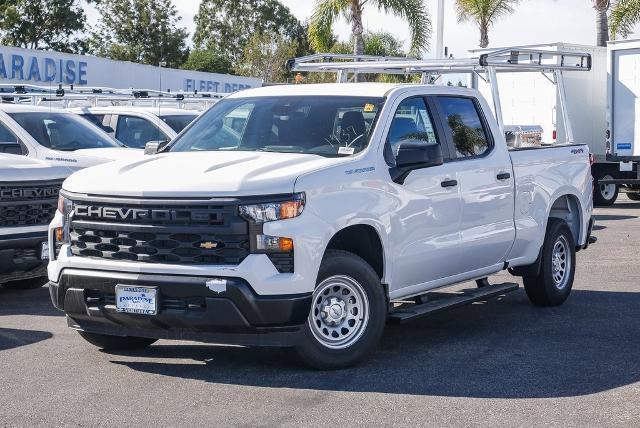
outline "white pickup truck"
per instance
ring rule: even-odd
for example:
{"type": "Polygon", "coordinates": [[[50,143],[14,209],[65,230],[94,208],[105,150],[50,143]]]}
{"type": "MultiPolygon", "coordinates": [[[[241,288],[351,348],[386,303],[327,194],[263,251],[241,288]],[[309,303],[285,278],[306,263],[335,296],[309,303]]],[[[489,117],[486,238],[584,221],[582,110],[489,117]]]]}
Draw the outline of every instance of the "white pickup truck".
{"type": "Polygon", "coordinates": [[[486,101],[475,90],[428,85],[347,83],[269,87],[247,90],[220,101],[166,147],[137,161],[106,164],[78,172],[64,182],[59,211],[51,225],[52,248],[60,247],[48,268],[52,303],[67,314],[68,325],[88,341],[102,348],[143,347],[159,339],[185,339],[230,344],[294,347],[304,363],[319,369],[352,365],[373,351],[388,320],[399,322],[517,289],[517,284],[489,284],[486,277],[506,269],[523,277],[526,293],[535,305],[560,305],[570,295],[576,267],[575,252],[588,246],[592,223],[592,185],[588,147],[574,144],[508,151],[503,134],[486,101]],[[478,287],[442,300],[431,300],[431,290],[476,279],[478,287]],[[246,121],[236,130],[225,124],[241,110],[246,121]]]}
{"type": "Polygon", "coordinates": [[[64,110],[50,107],[21,104],[0,103],[0,153],[6,153],[22,155],[46,161],[53,165],[68,167],[74,170],[80,169],[117,159],[128,159],[137,155],[139,151],[126,148],[96,126],[77,115],[64,110]]]}
{"type": "Polygon", "coordinates": [[[0,153],[0,285],[12,289],[21,289],[39,287],[45,284],[46,268],[49,257],[47,230],[56,210],[59,191],[63,181],[71,172],[69,168],[52,166],[43,161],[22,156],[0,153]]]}

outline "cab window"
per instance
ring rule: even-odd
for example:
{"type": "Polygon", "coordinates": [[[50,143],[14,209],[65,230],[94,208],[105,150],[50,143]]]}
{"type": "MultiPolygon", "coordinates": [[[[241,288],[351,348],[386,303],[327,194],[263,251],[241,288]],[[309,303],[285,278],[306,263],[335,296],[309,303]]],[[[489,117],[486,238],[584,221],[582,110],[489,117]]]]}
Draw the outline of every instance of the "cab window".
{"type": "Polygon", "coordinates": [[[452,142],[456,153],[456,159],[474,158],[483,155],[489,151],[491,147],[490,141],[488,137],[489,134],[486,129],[475,102],[472,98],[439,96],[435,98],[442,116],[445,132],[449,133],[452,142]]]}
{"type": "Polygon", "coordinates": [[[119,115],[117,122],[115,138],[128,147],[139,148],[144,148],[146,143],[154,141],[168,141],[171,139],[165,134],[155,125],[146,119],[138,117],[125,115],[119,115]]]}
{"type": "Polygon", "coordinates": [[[427,145],[435,145],[439,144],[429,112],[425,100],[421,97],[414,97],[402,101],[395,113],[388,132],[385,150],[385,158],[390,165],[395,164],[395,156],[397,155],[398,147],[404,142],[421,143],[427,145]]]}

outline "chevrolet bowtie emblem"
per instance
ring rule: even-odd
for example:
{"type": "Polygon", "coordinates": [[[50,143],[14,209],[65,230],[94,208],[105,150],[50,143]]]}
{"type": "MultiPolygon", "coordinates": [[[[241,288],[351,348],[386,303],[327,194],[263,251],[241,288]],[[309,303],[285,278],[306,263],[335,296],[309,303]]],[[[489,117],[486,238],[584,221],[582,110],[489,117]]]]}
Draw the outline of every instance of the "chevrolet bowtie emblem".
{"type": "Polygon", "coordinates": [[[204,242],[200,243],[200,248],[209,249],[213,249],[217,247],[218,245],[217,243],[208,241],[209,242],[204,242]]]}

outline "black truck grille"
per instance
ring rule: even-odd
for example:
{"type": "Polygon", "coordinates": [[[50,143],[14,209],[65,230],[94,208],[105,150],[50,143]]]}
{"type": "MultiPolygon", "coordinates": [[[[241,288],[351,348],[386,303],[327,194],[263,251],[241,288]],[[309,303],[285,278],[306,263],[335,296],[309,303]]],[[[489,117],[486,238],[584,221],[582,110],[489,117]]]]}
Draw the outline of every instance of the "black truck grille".
{"type": "Polygon", "coordinates": [[[76,256],[116,260],[153,263],[207,264],[238,265],[250,254],[248,223],[237,214],[237,205],[199,205],[149,204],[139,205],[88,203],[74,203],[74,213],[70,233],[72,254],[76,256]]]}
{"type": "Polygon", "coordinates": [[[22,226],[45,225],[49,224],[52,220],[55,214],[57,207],[57,200],[62,181],[48,181],[46,182],[31,182],[22,184],[10,183],[0,183],[0,227],[17,227],[22,226]]]}

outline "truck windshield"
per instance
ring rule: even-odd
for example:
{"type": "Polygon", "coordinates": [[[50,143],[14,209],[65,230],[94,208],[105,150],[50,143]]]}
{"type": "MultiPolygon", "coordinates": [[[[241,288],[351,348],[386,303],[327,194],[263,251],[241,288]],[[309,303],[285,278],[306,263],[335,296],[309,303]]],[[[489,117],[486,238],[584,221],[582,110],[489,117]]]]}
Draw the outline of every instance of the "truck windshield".
{"type": "Polygon", "coordinates": [[[343,156],[352,155],[363,150],[369,142],[370,134],[374,127],[378,112],[385,100],[381,98],[342,96],[282,96],[274,97],[231,98],[220,101],[204,114],[181,136],[171,145],[170,150],[179,152],[190,151],[261,151],[315,154],[325,156],[343,156]]]}
{"type": "Polygon", "coordinates": [[[79,116],[67,113],[45,112],[26,112],[22,113],[9,113],[10,117],[14,120],[34,138],[40,145],[54,150],[71,151],[81,149],[123,147],[98,128],[79,116]]]}
{"type": "Polygon", "coordinates": [[[177,133],[179,133],[194,120],[198,117],[195,114],[193,115],[163,115],[159,116],[161,120],[167,124],[171,129],[177,133]]]}

